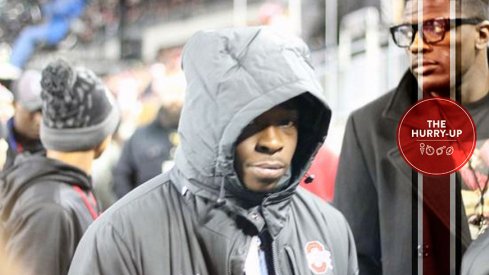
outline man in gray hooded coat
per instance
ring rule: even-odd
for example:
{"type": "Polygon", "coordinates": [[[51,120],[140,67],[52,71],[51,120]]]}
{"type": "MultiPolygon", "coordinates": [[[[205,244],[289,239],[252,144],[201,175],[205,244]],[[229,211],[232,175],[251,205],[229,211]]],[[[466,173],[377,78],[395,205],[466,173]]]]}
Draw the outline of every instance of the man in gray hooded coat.
{"type": "Polygon", "coordinates": [[[236,274],[358,274],[356,252],[348,224],[338,211],[298,186],[318,148],[324,140],[332,113],[324,101],[322,90],[308,61],[308,49],[302,41],[276,34],[265,28],[240,28],[201,32],[193,36],[184,48],[183,65],[187,81],[187,92],[179,127],[181,142],[176,154],[174,168],[144,184],[116,203],[95,222],[82,239],[73,259],[69,274],[112,275],[198,274],[203,275],[236,274]]]}

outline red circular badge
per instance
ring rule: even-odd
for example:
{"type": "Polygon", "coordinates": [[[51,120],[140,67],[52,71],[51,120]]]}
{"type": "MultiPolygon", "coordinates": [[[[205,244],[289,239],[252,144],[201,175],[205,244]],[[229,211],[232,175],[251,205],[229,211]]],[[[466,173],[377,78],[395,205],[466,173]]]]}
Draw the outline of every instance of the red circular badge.
{"type": "Polygon", "coordinates": [[[397,130],[397,137],[398,147],[402,156],[409,165],[419,172],[428,175],[443,175],[452,173],[458,171],[470,158],[476,146],[476,129],[473,121],[470,115],[464,108],[454,101],[448,99],[436,98],[430,98],[418,102],[407,111],[402,117],[397,130]]]}

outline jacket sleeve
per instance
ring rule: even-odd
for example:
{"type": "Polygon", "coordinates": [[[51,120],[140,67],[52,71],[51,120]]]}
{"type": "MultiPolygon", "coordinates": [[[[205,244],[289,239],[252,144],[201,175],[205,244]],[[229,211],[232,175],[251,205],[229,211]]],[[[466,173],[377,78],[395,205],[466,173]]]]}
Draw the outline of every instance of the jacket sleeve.
{"type": "Polygon", "coordinates": [[[342,147],[335,186],[334,204],[343,214],[347,220],[351,228],[356,244],[360,274],[365,275],[375,275],[382,274],[381,259],[381,253],[379,227],[377,192],[370,174],[367,167],[367,161],[360,145],[359,135],[365,137],[367,133],[358,133],[355,123],[354,117],[350,116],[346,126],[345,134],[342,147]]]}
{"type": "Polygon", "coordinates": [[[137,269],[132,256],[132,252],[125,241],[117,230],[110,223],[99,223],[95,222],[84,235],[78,246],[72,261],[68,275],[79,275],[83,274],[96,275],[136,275],[141,274],[137,269]]]}
{"type": "Polygon", "coordinates": [[[76,243],[74,229],[74,223],[68,212],[60,206],[55,204],[42,204],[40,205],[30,206],[23,214],[16,217],[9,224],[9,237],[6,245],[9,256],[21,263],[27,274],[38,275],[63,275],[67,273],[71,259],[76,247],[76,243]]]}
{"type": "Polygon", "coordinates": [[[114,192],[119,199],[131,191],[134,188],[136,179],[135,172],[134,156],[132,146],[133,148],[133,136],[124,144],[121,154],[120,158],[115,167],[113,176],[114,182],[114,192]]]}

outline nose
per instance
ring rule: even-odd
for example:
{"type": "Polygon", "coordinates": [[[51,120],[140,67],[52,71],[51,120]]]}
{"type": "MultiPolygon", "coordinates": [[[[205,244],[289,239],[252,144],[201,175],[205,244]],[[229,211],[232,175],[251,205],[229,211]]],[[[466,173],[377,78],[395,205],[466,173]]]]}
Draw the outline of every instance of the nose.
{"type": "Polygon", "coordinates": [[[416,54],[425,52],[428,50],[429,46],[426,42],[425,44],[424,38],[423,40],[420,35],[420,31],[419,31],[417,32],[416,32],[412,43],[411,44],[408,48],[408,49],[412,54],[416,54]]]}
{"type": "Polygon", "coordinates": [[[257,144],[255,150],[258,152],[272,155],[282,150],[284,146],[282,134],[279,127],[275,126],[269,126],[260,132],[257,144]]]}

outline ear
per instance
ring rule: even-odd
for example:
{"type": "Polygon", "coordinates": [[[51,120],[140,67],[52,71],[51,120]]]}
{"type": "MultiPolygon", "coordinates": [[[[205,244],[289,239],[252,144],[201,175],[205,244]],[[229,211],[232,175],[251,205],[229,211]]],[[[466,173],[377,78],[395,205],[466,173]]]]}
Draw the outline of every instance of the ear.
{"type": "Polygon", "coordinates": [[[96,159],[102,155],[102,154],[109,145],[110,144],[112,139],[112,135],[108,135],[95,149],[94,147],[95,159],[96,159]]]}
{"type": "Polygon", "coordinates": [[[489,21],[487,20],[484,21],[478,24],[478,37],[476,41],[476,48],[480,50],[486,50],[488,46],[489,42],[489,21]]]}

